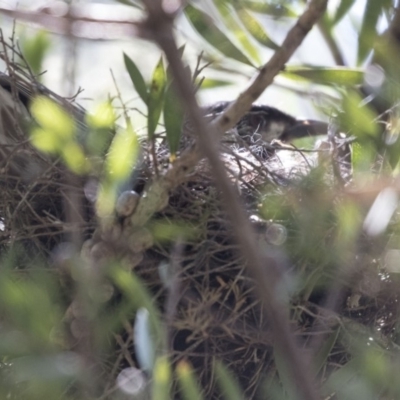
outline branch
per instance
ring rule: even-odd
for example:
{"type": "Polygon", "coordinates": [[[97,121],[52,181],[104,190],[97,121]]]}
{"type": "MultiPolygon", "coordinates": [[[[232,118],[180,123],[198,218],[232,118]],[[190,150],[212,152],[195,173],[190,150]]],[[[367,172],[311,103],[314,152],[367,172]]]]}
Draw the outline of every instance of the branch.
{"type": "Polygon", "coordinates": [[[293,54],[300,45],[313,26],[323,14],[326,8],[328,0],[312,0],[307,9],[300,17],[296,23],[288,33],[280,48],[276,51],[269,61],[260,69],[259,73],[248,88],[232,103],[222,115],[212,123],[217,126],[218,131],[224,132],[233,127],[250,108],[252,104],[264,91],[273,81],[275,77],[285,66],[293,54]]]}
{"type": "Polygon", "coordinates": [[[257,294],[262,301],[263,309],[271,323],[276,345],[280,353],[285,359],[296,389],[303,399],[312,400],[318,399],[311,376],[308,372],[310,368],[304,356],[296,346],[290,331],[289,324],[284,305],[277,299],[276,288],[281,276],[282,263],[276,258],[262,254],[258,247],[256,238],[235,188],[231,184],[223,164],[219,157],[217,142],[218,131],[225,131],[234,126],[240,118],[250,107],[252,103],[272,81],[300,44],[313,25],[323,13],[326,7],[327,0],[312,0],[307,10],[299,19],[287,36],[282,46],[262,69],[248,89],[243,93],[239,97],[214,124],[207,124],[196,101],[190,78],[186,72],[173,36],[173,15],[166,12],[162,7],[161,0],[144,0],[149,15],[143,26],[146,33],[151,35],[165,53],[176,84],[176,88],[190,120],[196,128],[200,150],[206,155],[212,168],[216,183],[222,193],[226,210],[232,222],[233,229],[244,256],[247,261],[247,267],[254,280],[257,294]]]}

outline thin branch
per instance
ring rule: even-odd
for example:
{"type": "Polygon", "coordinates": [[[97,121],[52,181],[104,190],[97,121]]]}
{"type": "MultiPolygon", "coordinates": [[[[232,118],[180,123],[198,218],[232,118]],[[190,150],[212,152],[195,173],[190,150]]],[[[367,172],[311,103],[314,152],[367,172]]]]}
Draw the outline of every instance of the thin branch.
{"type": "Polygon", "coordinates": [[[213,121],[219,132],[224,132],[233,127],[250,108],[252,104],[264,91],[273,81],[275,77],[285,66],[293,54],[300,45],[313,26],[323,14],[326,8],[328,0],[312,0],[308,7],[288,33],[280,48],[274,54],[271,58],[261,69],[251,84],[225,111],[223,114],[213,121]]]}
{"type": "Polygon", "coordinates": [[[165,53],[175,80],[177,90],[190,120],[197,129],[199,146],[202,153],[206,155],[212,167],[216,183],[222,193],[226,210],[232,222],[232,227],[247,263],[249,272],[253,276],[257,293],[263,304],[263,309],[271,323],[277,348],[286,361],[295,386],[301,398],[309,400],[317,400],[318,396],[315,390],[312,378],[309,373],[309,363],[305,361],[305,357],[296,346],[290,328],[284,305],[278,299],[275,290],[281,277],[282,263],[275,257],[265,255],[260,252],[255,235],[236,191],[229,179],[217,149],[218,131],[225,131],[234,126],[243,114],[249,109],[251,105],[272,81],[282,68],[323,13],[327,4],[327,0],[312,0],[307,10],[299,19],[287,36],[282,46],[261,70],[252,84],[223,114],[215,123],[207,124],[194,96],[192,84],[179,55],[179,51],[175,42],[172,28],[173,16],[165,12],[162,7],[161,1],[145,0],[145,4],[148,12],[148,17],[143,26],[146,32],[151,35],[165,53]]]}

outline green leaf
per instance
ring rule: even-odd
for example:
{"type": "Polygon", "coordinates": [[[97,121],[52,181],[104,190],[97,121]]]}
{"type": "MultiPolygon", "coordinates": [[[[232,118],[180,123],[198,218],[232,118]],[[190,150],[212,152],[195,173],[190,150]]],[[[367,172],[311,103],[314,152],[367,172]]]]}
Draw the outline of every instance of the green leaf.
{"type": "Polygon", "coordinates": [[[61,148],[61,156],[65,163],[71,171],[77,174],[82,174],[88,172],[90,167],[89,163],[81,146],[75,141],[69,141],[61,148]]]}
{"type": "Polygon", "coordinates": [[[185,361],[180,361],[177,366],[176,369],[177,376],[183,399],[186,400],[203,400],[203,396],[202,396],[200,388],[194,376],[193,370],[189,363],[185,361]]]}
{"type": "Polygon", "coordinates": [[[128,72],[133,84],[136,91],[141,98],[145,104],[147,104],[148,98],[148,94],[146,84],[144,79],[142,75],[136,65],[130,57],[124,53],[124,60],[125,66],[128,72]]]}
{"type": "Polygon", "coordinates": [[[85,119],[86,123],[91,127],[95,129],[110,129],[113,127],[116,120],[116,116],[112,104],[108,101],[101,103],[97,105],[91,113],[86,114],[85,119]]]}
{"type": "Polygon", "coordinates": [[[200,89],[210,89],[232,85],[235,84],[231,81],[220,80],[216,79],[206,78],[201,83],[201,85],[200,89]]]}
{"type": "Polygon", "coordinates": [[[260,0],[239,0],[239,4],[251,11],[263,14],[267,14],[276,17],[297,17],[298,14],[292,10],[288,7],[281,4],[270,4],[273,2],[268,2],[260,0]]]}
{"type": "Polygon", "coordinates": [[[62,144],[56,135],[49,131],[39,127],[37,127],[32,129],[31,133],[30,138],[31,143],[38,149],[43,152],[47,153],[54,154],[58,152],[62,146],[62,144]]]}
{"type": "Polygon", "coordinates": [[[125,180],[130,174],[137,160],[139,152],[139,145],[137,136],[132,127],[128,126],[128,127],[117,132],[110,146],[110,149],[106,159],[106,171],[109,179],[114,182],[120,182],[125,180]]]}
{"type": "Polygon", "coordinates": [[[260,59],[258,51],[254,45],[252,44],[242,26],[239,24],[234,16],[234,10],[231,4],[226,0],[214,0],[214,3],[220,14],[226,26],[236,39],[252,58],[254,60],[258,63],[260,63],[260,59]]]}
{"type": "Polygon", "coordinates": [[[352,144],[352,168],[355,173],[361,172],[363,173],[370,172],[371,166],[376,156],[376,151],[375,147],[371,142],[367,142],[363,141],[364,142],[356,142],[352,144]]]}
{"type": "Polygon", "coordinates": [[[363,70],[359,69],[340,67],[328,68],[330,67],[305,67],[289,66],[280,74],[284,77],[295,80],[309,80],[315,83],[326,85],[347,85],[351,86],[363,83],[364,74],[363,70]]]}
{"type": "Polygon", "coordinates": [[[74,121],[70,115],[56,103],[47,97],[43,96],[38,96],[33,101],[31,107],[31,113],[38,124],[45,130],[57,136],[59,140],[67,140],[73,138],[75,134],[75,125],[74,121]]]}
{"type": "Polygon", "coordinates": [[[333,26],[337,24],[348,12],[355,2],[355,0],[341,0],[334,16],[332,20],[332,24],[333,26]]]}
{"type": "Polygon", "coordinates": [[[28,63],[34,74],[38,74],[42,72],[43,61],[51,45],[51,41],[48,32],[44,30],[39,30],[35,35],[31,35],[28,37],[22,36],[21,42],[22,52],[26,61],[28,63]]]}
{"type": "Polygon", "coordinates": [[[148,138],[152,141],[160,117],[163,106],[164,97],[166,84],[166,75],[162,57],[160,60],[155,69],[153,73],[148,100],[148,138]]]}
{"type": "Polygon", "coordinates": [[[313,372],[316,376],[318,374],[324,365],[326,365],[327,360],[334,346],[337,341],[340,330],[340,326],[338,326],[329,336],[324,342],[315,358],[315,368],[313,372]]]}
{"type": "Polygon", "coordinates": [[[133,272],[125,270],[121,268],[116,268],[110,271],[110,277],[114,283],[120,290],[124,297],[130,301],[135,309],[144,308],[149,312],[149,320],[150,326],[157,339],[157,341],[163,338],[159,313],[153,302],[152,296],[148,290],[144,282],[137,276],[133,272]]]}
{"type": "Polygon", "coordinates": [[[376,38],[378,34],[377,29],[377,23],[382,10],[383,2],[375,0],[368,0],[366,5],[358,40],[358,64],[362,63],[373,49],[374,43],[376,38]]]}
{"type": "Polygon", "coordinates": [[[229,39],[220,29],[216,27],[214,22],[210,18],[209,16],[189,4],[185,9],[185,13],[194,28],[206,41],[227,57],[231,58],[243,63],[253,66],[252,62],[235,46],[232,43],[229,39]]]}
{"type": "Polygon", "coordinates": [[[170,400],[171,398],[170,391],[172,383],[172,374],[170,365],[169,361],[167,357],[163,356],[156,359],[155,366],[153,372],[152,400],[170,400]]]}
{"type": "MultiPolygon", "coordinates": [[[[333,393],[341,392],[341,396],[342,395],[351,384],[352,381],[355,380],[358,375],[359,364],[359,360],[354,358],[355,359],[350,360],[347,364],[343,365],[335,371],[329,375],[328,379],[324,382],[321,388],[321,393],[324,399],[325,398],[331,397],[333,393]]],[[[340,396],[339,398],[346,398],[348,397],[340,396]]]]}
{"type": "Polygon", "coordinates": [[[339,116],[342,125],[345,129],[359,138],[362,139],[375,142],[379,129],[376,121],[377,115],[368,105],[362,105],[362,99],[359,94],[354,91],[349,91],[344,94],[342,102],[343,115],[339,116]]]}
{"type": "Polygon", "coordinates": [[[278,372],[279,378],[285,391],[290,399],[296,399],[297,397],[295,394],[295,386],[292,378],[290,375],[288,363],[286,359],[282,355],[280,351],[274,345],[274,359],[276,367],[278,372]]]}
{"type": "Polygon", "coordinates": [[[215,362],[215,369],[217,381],[225,400],[241,400],[245,398],[245,397],[235,378],[225,365],[221,362],[215,362]]]}
{"type": "Polygon", "coordinates": [[[176,94],[172,84],[168,88],[166,92],[164,106],[164,121],[166,132],[166,136],[170,151],[171,155],[175,155],[179,148],[182,127],[183,117],[184,114],[182,108],[180,100],[176,94]]]}
{"type": "Polygon", "coordinates": [[[242,23],[250,34],[261,44],[265,46],[274,50],[278,49],[279,47],[268,35],[265,31],[263,27],[255,17],[245,9],[241,9],[236,11],[242,23]]]}

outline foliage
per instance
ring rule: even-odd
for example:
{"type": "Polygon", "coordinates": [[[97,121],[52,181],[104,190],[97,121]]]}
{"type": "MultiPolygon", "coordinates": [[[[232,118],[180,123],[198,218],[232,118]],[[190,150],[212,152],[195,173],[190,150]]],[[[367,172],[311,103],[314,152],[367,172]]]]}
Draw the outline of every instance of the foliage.
{"type": "MultiPolygon", "coordinates": [[[[36,181],[1,179],[5,194],[0,210],[1,255],[0,269],[0,396],[6,398],[114,399],[137,398],[169,399],[178,393],[183,399],[222,398],[231,400],[244,398],[299,399],[285,358],[270,340],[268,322],[259,317],[259,306],[237,249],[230,239],[231,229],[221,209],[220,196],[204,164],[177,189],[168,187],[166,199],[151,190],[151,184],[161,181],[183,156],[183,135],[185,99],[179,98],[170,69],[162,55],[152,70],[150,81],[127,54],[122,55],[131,83],[146,109],[147,137],[140,137],[123,103],[124,125],[117,124],[119,110],[114,99],[97,105],[84,119],[85,131],[82,135],[78,114],[68,112],[75,106],[46,95],[36,96],[28,108],[35,122],[30,126],[30,143],[35,147],[23,150],[40,165],[44,158],[47,171],[36,181]],[[250,333],[250,327],[257,331],[260,345],[254,352],[240,345],[220,358],[205,347],[218,342],[208,341],[210,332],[240,344],[250,333]],[[162,204],[143,224],[134,224],[131,214],[146,201],[162,204]],[[123,215],[120,194],[138,188],[142,202],[123,215]],[[78,205],[94,179],[96,184],[95,204],[90,217],[78,205]],[[193,344],[181,359],[170,351],[181,332],[186,331],[180,345],[193,344]],[[201,312],[184,315],[192,331],[177,328],[171,321],[196,307],[201,312]],[[208,271],[206,280],[198,280],[206,268],[227,256],[233,263],[208,271]],[[235,324],[243,323],[243,330],[236,331],[223,323],[236,312],[235,324]],[[86,240],[79,251],[74,236],[73,222],[86,240]],[[73,178],[58,186],[50,186],[72,172],[73,178]],[[38,254],[29,247],[38,244],[49,252],[38,254]],[[213,391],[204,392],[205,378],[212,380],[213,391]],[[45,224],[36,226],[39,217],[54,229],[45,232],[45,224]],[[235,364],[235,351],[248,357],[235,364]],[[220,323],[217,330],[210,329],[214,318],[220,323]],[[250,374],[245,365],[260,365],[250,374]],[[200,352],[211,359],[202,365],[200,352]],[[46,202],[47,197],[64,199],[57,202],[46,202]],[[72,216],[79,207],[78,223],[72,216]],[[16,185],[6,193],[10,181],[16,185]],[[204,282],[214,279],[205,290],[204,282]],[[219,245],[212,250],[212,239],[219,245]],[[53,176],[51,165],[58,166],[53,176]],[[180,303],[185,294],[187,304],[180,303]]],[[[398,278],[400,258],[398,204],[399,136],[398,77],[393,75],[398,59],[374,50],[374,44],[387,37],[396,12],[391,1],[367,1],[357,30],[358,44],[353,51],[358,65],[345,65],[340,45],[334,38],[340,25],[358,2],[344,0],[324,15],[318,26],[337,66],[288,65],[280,74],[284,82],[302,91],[304,83],[317,85],[324,100],[322,109],[347,136],[331,140],[332,156],[326,156],[323,148],[312,158],[309,144],[287,174],[280,165],[286,161],[266,158],[261,169],[266,175],[254,177],[253,165],[263,156],[246,159],[250,165],[238,163],[242,181],[236,181],[248,208],[258,213],[254,225],[259,231],[260,249],[278,263],[282,278],[275,289],[284,314],[289,314],[296,336],[312,355],[310,372],[324,398],[400,398],[400,388],[396,373],[399,362],[398,278]],[[378,85],[368,84],[365,64],[377,62],[384,78],[378,85]],[[351,143],[353,147],[350,160],[339,153],[351,143]],[[352,179],[342,173],[351,163],[352,179]],[[380,32],[379,22],[386,19],[385,33],[380,32]],[[307,173],[296,173],[305,164],[307,173]],[[381,99],[388,107],[381,111],[381,99]]],[[[216,61],[209,68],[218,72],[246,68],[257,72],[265,55],[281,46],[264,21],[273,20],[294,23],[304,9],[304,2],[214,0],[212,9],[203,8],[204,4],[190,3],[184,8],[184,16],[207,49],[195,69],[193,82],[201,75],[203,58],[216,61]]],[[[23,43],[24,55],[34,74],[39,74],[48,43],[42,33],[23,43]]],[[[233,79],[233,74],[225,74],[223,80],[205,80],[210,86],[221,86],[233,79]]],[[[129,192],[129,199],[136,201],[137,193],[129,192]]]]}

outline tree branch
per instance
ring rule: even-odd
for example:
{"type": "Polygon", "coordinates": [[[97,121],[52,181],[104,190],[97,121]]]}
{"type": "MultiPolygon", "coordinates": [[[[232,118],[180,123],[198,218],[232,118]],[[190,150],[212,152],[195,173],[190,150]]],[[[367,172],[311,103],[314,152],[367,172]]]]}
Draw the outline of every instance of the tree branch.
{"type": "Polygon", "coordinates": [[[285,66],[293,54],[300,45],[313,26],[323,14],[326,9],[328,0],[312,0],[308,7],[288,33],[280,48],[274,54],[271,58],[261,69],[251,84],[227,109],[220,117],[216,119],[213,123],[220,132],[224,132],[233,127],[250,108],[252,104],[264,91],[273,81],[275,77],[285,66]]]}
{"type": "Polygon", "coordinates": [[[307,10],[299,19],[296,24],[290,31],[281,47],[261,70],[251,85],[224,113],[215,123],[207,124],[196,101],[190,78],[186,72],[173,36],[172,24],[174,17],[163,10],[161,1],[149,0],[144,0],[148,13],[148,17],[143,26],[147,34],[151,34],[154,41],[156,41],[164,52],[168,60],[170,68],[175,80],[176,87],[189,118],[196,128],[200,150],[206,155],[212,168],[216,183],[222,193],[226,210],[232,222],[233,229],[247,263],[249,272],[254,278],[257,294],[262,301],[263,309],[271,323],[277,348],[286,361],[296,389],[304,400],[314,400],[318,399],[305,357],[296,346],[289,328],[289,323],[284,306],[278,298],[276,290],[280,277],[281,264],[276,257],[268,256],[261,253],[254,233],[235,189],[229,179],[224,166],[219,157],[217,142],[218,132],[225,131],[234,126],[240,118],[250,107],[253,101],[261,94],[283,67],[326,8],[327,0],[312,0],[307,10]]]}

